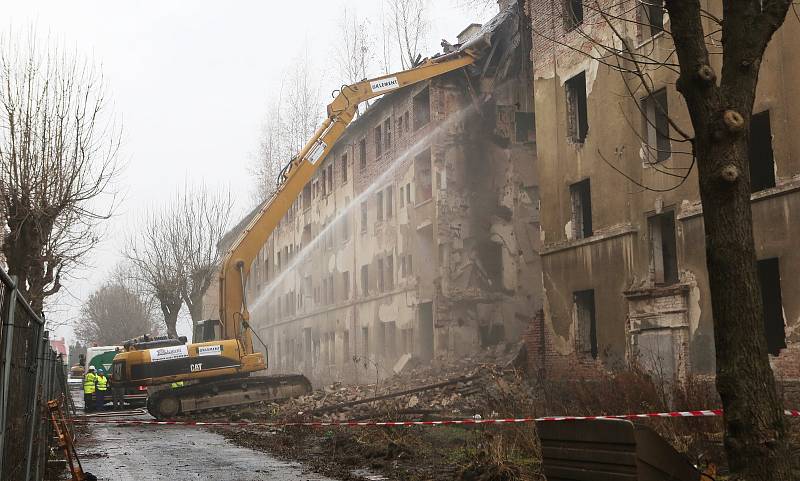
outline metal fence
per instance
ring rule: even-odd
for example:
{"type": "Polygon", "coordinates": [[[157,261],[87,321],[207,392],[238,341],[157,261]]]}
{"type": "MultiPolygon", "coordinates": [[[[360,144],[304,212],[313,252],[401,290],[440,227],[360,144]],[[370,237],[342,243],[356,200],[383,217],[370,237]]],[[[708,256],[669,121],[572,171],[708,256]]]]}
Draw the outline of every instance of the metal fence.
{"type": "Polygon", "coordinates": [[[47,400],[56,399],[63,395],[67,403],[72,402],[67,385],[66,369],[63,358],[50,346],[44,320],[36,314],[20,293],[13,279],[0,268],[0,294],[2,326],[0,333],[0,481],[38,481],[44,478],[52,437],[52,428],[47,418],[47,400]]]}

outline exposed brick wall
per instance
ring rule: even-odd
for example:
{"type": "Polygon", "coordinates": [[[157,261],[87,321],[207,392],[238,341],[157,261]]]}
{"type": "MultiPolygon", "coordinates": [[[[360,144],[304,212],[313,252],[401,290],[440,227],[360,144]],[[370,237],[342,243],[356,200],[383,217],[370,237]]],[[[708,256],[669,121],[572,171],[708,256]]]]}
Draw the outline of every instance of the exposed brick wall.
{"type": "Polygon", "coordinates": [[[797,409],[800,404],[800,380],[783,380],[779,383],[785,407],[792,409],[797,409]]]}
{"type": "Polygon", "coordinates": [[[637,8],[630,8],[634,2],[605,0],[594,2],[584,2],[584,15],[583,22],[569,32],[566,28],[564,7],[566,2],[562,0],[526,0],[525,6],[528,17],[532,19],[532,34],[533,46],[531,55],[536,70],[552,68],[555,58],[560,66],[570,65],[586,60],[599,44],[612,44],[612,33],[596,6],[600,4],[600,9],[618,18],[627,18],[631,21],[619,21],[616,26],[619,31],[633,38],[637,38],[636,23],[637,8]]]}
{"type": "Polygon", "coordinates": [[[800,344],[793,342],[787,340],[787,348],[783,349],[777,357],[770,356],[770,363],[772,368],[775,373],[784,401],[785,407],[796,409],[800,406],[800,344]]]}
{"type": "Polygon", "coordinates": [[[576,379],[589,379],[595,377],[601,372],[605,370],[600,361],[573,353],[566,356],[556,351],[551,337],[546,327],[543,310],[539,310],[536,315],[530,322],[528,328],[523,335],[523,340],[526,351],[528,372],[541,380],[546,378],[557,379],[569,378],[576,379]]]}
{"type": "Polygon", "coordinates": [[[777,378],[782,381],[795,381],[800,383],[800,344],[797,343],[787,342],[788,346],[780,352],[780,356],[774,357],[770,356],[771,365],[776,374],[777,378]]]}

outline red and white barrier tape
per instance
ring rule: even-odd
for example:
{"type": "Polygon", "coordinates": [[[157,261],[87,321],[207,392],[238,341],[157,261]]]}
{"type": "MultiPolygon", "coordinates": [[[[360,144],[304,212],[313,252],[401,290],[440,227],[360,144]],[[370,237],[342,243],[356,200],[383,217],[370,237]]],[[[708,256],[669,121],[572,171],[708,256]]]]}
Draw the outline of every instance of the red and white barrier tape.
{"type": "MultiPolygon", "coordinates": [[[[723,415],[721,408],[712,410],[699,410],[617,415],[581,416],[555,416],[535,418],[512,418],[478,419],[473,418],[450,420],[428,421],[336,421],[324,422],[320,421],[302,422],[250,422],[184,421],[172,420],[168,421],[119,419],[119,420],[79,417],[71,419],[76,423],[95,424],[140,425],[216,426],[235,427],[251,426],[272,427],[276,428],[283,427],[394,427],[417,426],[499,424],[529,423],[539,421],[598,420],[607,419],[677,418],[694,417],[714,417],[723,415]]],[[[800,410],[792,410],[786,409],[785,414],[792,417],[800,417],[800,410]]]]}

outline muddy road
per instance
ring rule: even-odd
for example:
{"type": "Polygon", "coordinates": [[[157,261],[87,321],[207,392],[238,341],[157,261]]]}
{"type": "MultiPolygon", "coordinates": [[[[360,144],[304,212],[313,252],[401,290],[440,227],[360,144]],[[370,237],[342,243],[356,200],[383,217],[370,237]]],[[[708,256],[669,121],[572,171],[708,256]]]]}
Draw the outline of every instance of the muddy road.
{"type": "MultiPolygon", "coordinates": [[[[276,459],[267,454],[234,445],[221,436],[201,428],[176,426],[119,426],[112,424],[89,424],[77,442],[78,452],[85,472],[90,472],[103,481],[130,481],[155,480],[188,481],[202,480],[253,481],[334,481],[305,471],[301,465],[276,459]]],[[[108,419],[151,419],[148,414],[130,413],[108,419]]],[[[82,412],[82,399],[76,399],[78,407],[82,412]]]]}

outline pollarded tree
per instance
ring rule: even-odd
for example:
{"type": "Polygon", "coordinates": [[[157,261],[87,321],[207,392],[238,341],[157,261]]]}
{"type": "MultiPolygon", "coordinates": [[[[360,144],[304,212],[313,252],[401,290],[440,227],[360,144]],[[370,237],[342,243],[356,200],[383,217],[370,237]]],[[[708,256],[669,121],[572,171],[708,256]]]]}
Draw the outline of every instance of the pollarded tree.
{"type": "Polygon", "coordinates": [[[182,293],[184,288],[183,277],[183,270],[180,264],[180,259],[176,256],[174,246],[178,245],[180,220],[174,210],[163,209],[159,210],[150,210],[137,224],[137,231],[129,236],[123,254],[130,261],[132,268],[132,275],[146,290],[158,305],[162,313],[168,337],[177,338],[177,322],[183,303],[182,293]]]}
{"type": "Polygon", "coordinates": [[[17,277],[20,288],[35,310],[42,311],[46,298],[58,292],[66,275],[83,261],[88,251],[98,242],[97,224],[110,216],[113,209],[113,199],[101,210],[99,197],[107,193],[118,172],[117,155],[120,133],[114,125],[105,96],[102,75],[87,61],[53,44],[38,44],[32,32],[24,42],[8,37],[0,39],[0,128],[0,200],[3,222],[1,248],[10,274],[17,277]]]}
{"type": "Polygon", "coordinates": [[[177,265],[181,279],[181,296],[189,311],[194,325],[203,319],[203,299],[213,280],[219,273],[219,265],[224,254],[219,247],[220,242],[230,226],[230,217],[233,201],[229,191],[212,191],[202,184],[194,186],[186,186],[173,206],[175,218],[177,222],[175,235],[172,239],[172,248],[178,261],[177,265]]]}
{"type": "Polygon", "coordinates": [[[182,307],[186,304],[193,324],[203,319],[203,298],[218,273],[219,264],[224,253],[219,250],[219,244],[228,229],[233,201],[229,191],[213,191],[203,184],[192,186],[187,183],[182,192],[178,192],[171,202],[156,210],[151,210],[143,221],[139,223],[137,232],[130,236],[123,255],[131,262],[133,275],[144,287],[160,306],[168,333],[172,338],[177,336],[177,323],[182,307]]]}

